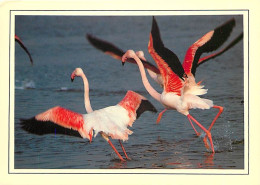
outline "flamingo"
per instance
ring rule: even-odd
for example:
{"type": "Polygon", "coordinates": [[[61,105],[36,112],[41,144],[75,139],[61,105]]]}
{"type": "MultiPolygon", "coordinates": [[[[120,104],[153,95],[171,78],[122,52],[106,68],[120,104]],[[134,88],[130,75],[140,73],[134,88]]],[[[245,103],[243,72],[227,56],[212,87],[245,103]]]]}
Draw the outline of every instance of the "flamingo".
{"type": "Polygon", "coordinates": [[[161,39],[159,29],[155,18],[153,17],[152,29],[150,34],[150,38],[148,46],[148,50],[155,61],[159,69],[163,79],[163,91],[161,94],[152,87],[147,79],[144,67],[140,59],[133,50],[129,50],[122,56],[122,64],[124,64],[127,59],[131,58],[135,60],[139,68],[144,86],[151,96],[162,104],[166,108],[158,115],[157,124],[160,120],[162,115],[166,110],[173,109],[186,116],[195,132],[198,136],[200,135],[196,130],[192,122],[195,122],[206,134],[203,140],[207,149],[208,147],[207,138],[209,139],[212,153],[215,153],[212,137],[210,132],[215,122],[223,111],[223,107],[214,105],[212,100],[202,98],[198,97],[207,93],[207,90],[203,88],[200,84],[195,82],[195,74],[197,65],[200,57],[203,52],[209,52],[216,49],[218,47],[224,42],[229,35],[226,30],[231,30],[232,24],[225,24],[206,34],[189,47],[182,66],[178,58],[172,51],[165,47],[161,39]],[[214,108],[219,109],[219,111],[211,123],[208,129],[207,129],[194,118],[189,112],[190,109],[207,109],[214,108]],[[219,38],[221,34],[222,38],[219,38]]]}
{"type": "MultiPolygon", "coordinates": [[[[86,38],[95,48],[96,48],[111,56],[116,59],[121,61],[122,57],[123,56],[125,52],[124,51],[113,44],[109,42],[98,38],[87,33],[86,38]]],[[[138,51],[136,54],[141,60],[147,70],[148,73],[152,79],[162,87],[163,87],[163,83],[161,75],[159,69],[148,61],[145,58],[142,51],[138,51]]],[[[227,46],[220,50],[207,56],[200,58],[197,64],[197,67],[209,60],[214,58],[222,54],[239,42],[243,37],[243,32],[242,32],[229,44],[227,46]]],[[[235,24],[235,21],[236,20],[232,19],[223,24],[224,25],[231,25],[230,28],[231,29],[223,30],[225,32],[222,34],[226,34],[228,35],[231,33],[232,29],[235,24]]],[[[131,59],[127,59],[127,62],[131,63],[136,64],[136,61],[130,58],[131,59]]],[[[227,38],[229,37],[225,37],[225,41],[227,38]]],[[[216,49],[218,48],[214,48],[214,50],[216,49]]]]}
{"type": "Polygon", "coordinates": [[[93,133],[95,138],[99,132],[116,153],[120,160],[125,161],[114,146],[110,140],[109,137],[113,139],[118,139],[124,153],[126,159],[130,159],[127,155],[125,150],[120,140],[124,141],[128,141],[128,135],[131,135],[133,132],[127,128],[128,126],[132,127],[133,122],[145,111],[157,112],[154,106],[143,96],[133,91],[128,91],[123,99],[116,105],[93,111],[91,107],[88,94],[89,94],[88,81],[81,68],[76,68],[71,75],[72,82],[75,76],[81,76],[84,82],[85,100],[85,106],[88,114],[80,114],[59,106],[54,107],[31,118],[26,120],[21,119],[22,128],[28,132],[40,135],[52,133],[58,134],[62,134],[81,137],[89,140],[91,144],[93,133]]]}
{"type": "Polygon", "coordinates": [[[33,64],[33,60],[30,53],[26,47],[23,43],[21,39],[16,35],[15,36],[15,41],[19,43],[19,44],[24,50],[28,55],[31,63],[32,66],[33,64]]]}

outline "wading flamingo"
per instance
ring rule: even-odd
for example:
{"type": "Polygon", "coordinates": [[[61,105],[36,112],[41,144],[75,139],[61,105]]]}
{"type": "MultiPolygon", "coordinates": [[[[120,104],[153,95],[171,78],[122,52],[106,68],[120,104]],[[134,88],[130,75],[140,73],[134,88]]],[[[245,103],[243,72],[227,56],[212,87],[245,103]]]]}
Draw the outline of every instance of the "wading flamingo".
{"type": "Polygon", "coordinates": [[[24,50],[28,55],[31,63],[33,66],[33,60],[30,53],[21,40],[16,34],[15,36],[15,41],[19,43],[19,44],[24,50]]]}
{"type": "Polygon", "coordinates": [[[123,65],[128,58],[134,59],[137,63],[141,74],[143,84],[150,95],[165,106],[165,109],[158,115],[157,123],[159,122],[163,113],[169,109],[174,109],[187,117],[196,134],[200,135],[196,130],[192,122],[193,120],[206,134],[203,140],[207,149],[208,148],[207,137],[209,138],[212,152],[215,153],[211,133],[211,129],[219,116],[223,112],[223,107],[215,105],[214,106],[211,100],[201,98],[197,95],[202,95],[207,93],[207,90],[195,82],[194,73],[195,75],[198,60],[203,52],[209,52],[213,50],[224,42],[228,36],[224,30],[230,29],[231,24],[226,24],[206,34],[189,48],[184,59],[183,65],[182,66],[177,56],[171,51],[165,47],[161,39],[158,26],[154,17],[148,47],[149,52],[155,61],[159,69],[163,79],[164,86],[163,92],[160,94],[150,85],[145,72],[144,67],[139,57],[135,54],[133,50],[128,50],[122,58],[123,65]],[[207,129],[201,124],[189,113],[189,109],[197,109],[195,108],[206,109],[215,108],[220,110],[211,123],[209,128],[207,129]],[[223,38],[219,39],[219,34],[221,34],[223,38]]]}
{"type": "MultiPolygon", "coordinates": [[[[116,59],[121,61],[122,57],[123,56],[125,52],[124,51],[108,41],[102,40],[87,33],[86,37],[89,42],[96,48],[111,56],[116,59]]],[[[142,51],[138,51],[140,52],[136,53],[137,55],[141,60],[143,64],[151,78],[157,82],[162,88],[163,85],[162,78],[159,69],[148,61],[143,57],[141,57],[137,54],[142,51]]],[[[217,52],[204,57],[200,58],[197,64],[197,67],[202,64],[209,60],[214,58],[220,55],[232,47],[241,40],[242,40],[243,36],[243,32],[242,32],[229,44],[225,47],[217,52]]],[[[235,24],[235,20],[233,19],[232,19],[223,24],[224,25],[233,25],[229,27],[231,28],[223,31],[225,32],[221,34],[225,34],[230,35],[232,29],[235,24]]],[[[136,64],[135,60],[131,59],[127,59],[127,62],[131,63],[136,64]]],[[[219,48],[218,47],[213,49],[215,50],[219,48]]],[[[229,37],[225,37],[225,41],[227,38],[229,37]]],[[[220,47],[222,44],[218,46],[220,47]]]]}
{"type": "MultiPolygon", "coordinates": [[[[109,138],[121,140],[125,141],[128,140],[128,135],[132,135],[132,131],[127,128],[129,126],[131,127],[133,123],[143,112],[148,111],[157,112],[155,108],[146,98],[139,94],[132,91],[128,91],[123,99],[116,105],[93,111],[89,103],[85,103],[86,109],[90,113],[86,114],[80,114],[64,108],[58,106],[50,109],[44,112],[39,114],[32,118],[27,120],[21,120],[22,128],[28,132],[40,135],[52,133],[69,135],[76,136],[89,139],[91,143],[92,139],[93,133],[94,131],[95,133],[94,137],[99,133],[110,145],[121,160],[124,161],[123,157],[121,156],[112,143],[109,138]]],[[[75,76],[81,76],[84,82],[85,94],[85,102],[89,102],[88,91],[88,84],[87,79],[82,70],[79,68],[73,71],[71,77],[73,81],[75,76]]],[[[127,159],[129,159],[123,146],[121,142],[119,142],[127,159]]]]}

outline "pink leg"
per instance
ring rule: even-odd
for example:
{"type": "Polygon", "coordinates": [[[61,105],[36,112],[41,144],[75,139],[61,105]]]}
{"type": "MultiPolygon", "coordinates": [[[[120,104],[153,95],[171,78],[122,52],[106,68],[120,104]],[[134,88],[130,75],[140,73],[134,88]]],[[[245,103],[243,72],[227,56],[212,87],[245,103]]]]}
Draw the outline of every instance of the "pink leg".
{"type": "Polygon", "coordinates": [[[208,130],[210,131],[216,121],[220,115],[223,111],[223,107],[215,105],[212,107],[220,110],[219,111],[217,115],[215,117],[210,126],[208,130]]]}
{"type": "Polygon", "coordinates": [[[118,140],[125,155],[128,160],[131,160],[127,155],[125,150],[120,140],[118,140]]]}
{"type": "Polygon", "coordinates": [[[108,140],[108,142],[113,149],[120,159],[120,160],[125,161],[122,157],[118,152],[110,140],[108,140]]]}
{"type": "Polygon", "coordinates": [[[197,131],[192,123],[191,119],[188,117],[188,119],[191,125],[195,132],[197,136],[200,136],[200,133],[198,132],[197,131]]]}
{"type": "Polygon", "coordinates": [[[194,118],[189,114],[186,116],[191,119],[205,132],[207,137],[209,138],[211,146],[212,152],[215,153],[213,144],[212,137],[210,131],[209,131],[204,127],[194,118]]]}
{"type": "Polygon", "coordinates": [[[159,113],[156,123],[158,124],[160,121],[162,116],[167,109],[164,109],[163,111],[159,113]]]}
{"type": "MultiPolygon", "coordinates": [[[[217,115],[215,117],[210,126],[208,130],[209,132],[211,130],[216,121],[223,111],[223,107],[221,106],[214,105],[213,108],[219,109],[219,111],[217,115]]],[[[207,136],[205,136],[203,140],[205,144],[206,146],[207,144],[206,145],[207,142],[207,136]]]]}

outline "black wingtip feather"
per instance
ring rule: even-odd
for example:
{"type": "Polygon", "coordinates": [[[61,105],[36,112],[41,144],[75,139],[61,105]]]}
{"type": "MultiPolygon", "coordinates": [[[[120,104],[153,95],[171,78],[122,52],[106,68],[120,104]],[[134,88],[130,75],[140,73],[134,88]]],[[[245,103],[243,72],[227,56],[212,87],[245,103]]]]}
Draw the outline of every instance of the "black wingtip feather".
{"type": "Polygon", "coordinates": [[[89,42],[95,47],[100,50],[104,52],[109,52],[113,53],[118,56],[122,56],[121,57],[124,55],[124,51],[118,48],[112,44],[106,41],[100,39],[89,34],[86,34],[86,37],[89,42]]]}
{"type": "Polygon", "coordinates": [[[27,119],[20,119],[21,128],[26,131],[30,133],[38,135],[51,134],[59,134],[73,136],[77,137],[81,137],[79,133],[77,131],[70,129],[65,128],[48,121],[45,122],[36,120],[34,116],[33,118],[27,119]]]}
{"type": "Polygon", "coordinates": [[[159,28],[155,18],[154,16],[153,19],[151,33],[153,41],[153,45],[154,49],[163,60],[167,63],[174,73],[178,75],[182,80],[184,75],[184,70],[176,54],[164,46],[163,42],[161,38],[159,28]]]}
{"type": "Polygon", "coordinates": [[[139,118],[142,113],[146,111],[150,111],[156,113],[157,111],[157,110],[150,101],[146,100],[142,100],[139,107],[138,108],[136,112],[137,114],[137,118],[139,118]]]}
{"type": "Polygon", "coordinates": [[[198,67],[198,63],[197,65],[199,59],[203,52],[204,53],[211,52],[216,50],[221,46],[223,45],[230,35],[235,25],[235,19],[233,18],[218,27],[214,29],[214,31],[213,35],[209,41],[200,47],[198,49],[194,57],[194,60],[192,70],[193,71],[191,71],[195,77],[196,69],[198,67]]]}
{"type": "Polygon", "coordinates": [[[214,33],[211,40],[207,43],[200,47],[201,52],[211,52],[217,49],[227,40],[230,35],[232,31],[234,26],[235,26],[235,19],[231,19],[220,26],[214,29],[214,33]]]}

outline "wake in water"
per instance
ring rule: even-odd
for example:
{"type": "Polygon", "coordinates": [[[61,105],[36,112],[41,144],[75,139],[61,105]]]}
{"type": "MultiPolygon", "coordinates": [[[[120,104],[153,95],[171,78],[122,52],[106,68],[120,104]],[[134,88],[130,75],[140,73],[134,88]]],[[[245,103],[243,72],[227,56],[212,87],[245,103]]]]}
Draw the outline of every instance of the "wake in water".
{"type": "Polygon", "coordinates": [[[16,80],[15,89],[23,90],[26,89],[34,89],[36,88],[35,83],[33,80],[30,80],[26,79],[22,81],[16,80]]]}

